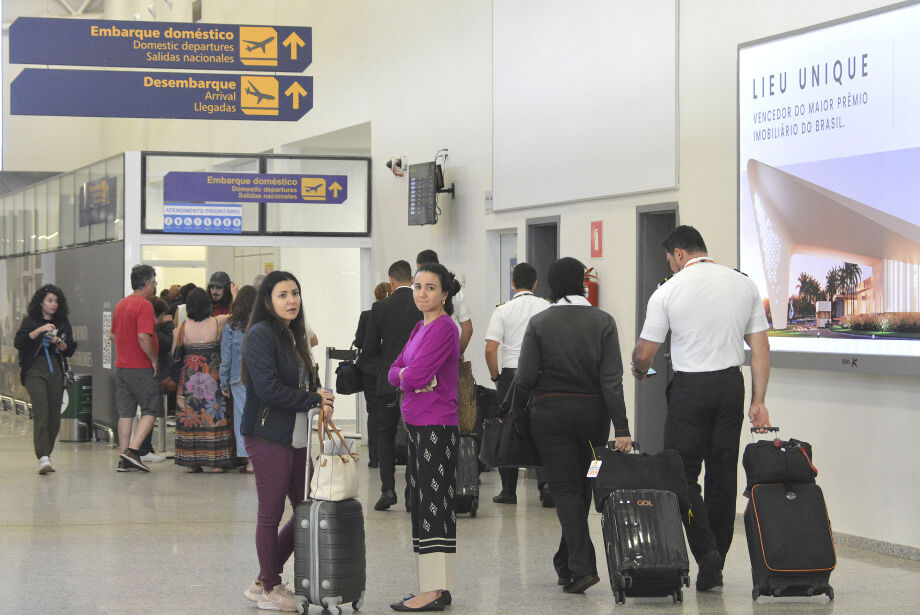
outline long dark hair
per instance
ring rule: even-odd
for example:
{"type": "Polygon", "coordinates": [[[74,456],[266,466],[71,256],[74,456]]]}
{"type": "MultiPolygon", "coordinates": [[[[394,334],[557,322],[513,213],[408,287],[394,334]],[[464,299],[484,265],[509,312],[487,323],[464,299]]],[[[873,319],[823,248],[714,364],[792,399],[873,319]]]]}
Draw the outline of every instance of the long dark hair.
{"type": "Polygon", "coordinates": [[[52,321],[59,322],[68,319],[69,311],[66,298],[61,289],[53,284],[46,284],[37,290],[31,298],[27,307],[27,314],[32,318],[36,320],[43,320],[41,305],[48,294],[55,294],[58,300],[58,307],[56,312],[52,317],[52,321]]]}
{"type": "MultiPolygon", "coordinates": [[[[584,278],[585,266],[578,260],[572,257],[563,257],[553,262],[550,266],[548,272],[548,284],[550,288],[550,295],[549,300],[554,303],[571,295],[584,295],[584,278]]],[[[567,302],[572,303],[567,298],[567,302]]]]}
{"type": "Polygon", "coordinates": [[[283,281],[290,280],[294,281],[300,293],[301,285],[293,274],[283,271],[271,271],[259,286],[253,305],[247,328],[247,332],[251,330],[254,325],[264,321],[268,322],[273,332],[286,343],[293,342],[295,354],[302,365],[312,368],[312,356],[307,338],[302,300],[298,316],[287,325],[276,315],[272,301],[272,293],[275,285],[283,281]]]}
{"type": "Polygon", "coordinates": [[[231,308],[231,314],[228,320],[228,324],[234,329],[245,329],[251,314],[257,293],[256,287],[250,285],[246,285],[239,289],[231,308]]]}
{"type": "Polygon", "coordinates": [[[444,305],[444,309],[448,316],[452,315],[454,310],[452,302],[452,298],[460,291],[460,284],[455,279],[454,274],[450,272],[441,264],[428,262],[421,264],[416,272],[416,275],[421,272],[429,272],[438,276],[441,285],[442,291],[447,293],[447,297],[444,305]]]}

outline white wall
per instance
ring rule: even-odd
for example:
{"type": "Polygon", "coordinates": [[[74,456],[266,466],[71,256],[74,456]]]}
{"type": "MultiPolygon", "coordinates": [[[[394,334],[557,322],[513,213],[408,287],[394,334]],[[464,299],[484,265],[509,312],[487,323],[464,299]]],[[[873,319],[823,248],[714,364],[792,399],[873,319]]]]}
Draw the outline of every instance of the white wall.
{"type": "MultiPolygon", "coordinates": [[[[383,280],[388,265],[401,257],[411,261],[421,248],[435,248],[453,271],[465,275],[476,330],[468,352],[478,379],[485,382],[482,336],[496,298],[495,251],[486,243],[486,229],[518,229],[519,255],[524,256],[524,222],[527,217],[561,215],[561,251],[599,268],[601,307],[617,318],[625,361],[635,338],[635,207],[647,204],[678,201],[680,221],[699,227],[718,262],[736,263],[736,52],[740,43],[879,7],[887,2],[866,0],[818,0],[807,3],[793,1],[687,0],[680,3],[679,80],[680,107],[679,150],[680,185],[677,190],[488,215],[484,213],[483,193],[491,188],[491,2],[483,0],[456,3],[344,1],[280,0],[255,14],[247,0],[204,0],[203,21],[307,24],[314,28],[314,63],[306,72],[316,77],[315,108],[297,124],[11,117],[4,101],[4,166],[11,170],[69,169],[126,149],[160,149],[206,151],[260,151],[370,121],[373,184],[373,222],[372,279],[383,280]],[[457,183],[457,199],[442,199],[443,218],[435,227],[406,227],[406,180],[393,177],[382,164],[392,156],[407,155],[410,163],[431,160],[438,148],[450,148],[446,179],[457,183]],[[604,220],[606,258],[589,260],[589,223],[604,220]]],[[[912,470],[919,459],[911,435],[920,429],[914,379],[774,369],[767,401],[775,420],[791,434],[812,441],[835,530],[918,548],[920,533],[915,518],[920,506],[912,470]]],[[[20,0],[2,3],[5,21],[13,16],[7,7],[27,6],[20,0]]],[[[633,406],[633,383],[626,382],[627,407],[633,406]]],[[[354,329],[331,334],[344,342],[354,329]]],[[[4,87],[7,92],[11,71],[4,72],[4,87]]]]}

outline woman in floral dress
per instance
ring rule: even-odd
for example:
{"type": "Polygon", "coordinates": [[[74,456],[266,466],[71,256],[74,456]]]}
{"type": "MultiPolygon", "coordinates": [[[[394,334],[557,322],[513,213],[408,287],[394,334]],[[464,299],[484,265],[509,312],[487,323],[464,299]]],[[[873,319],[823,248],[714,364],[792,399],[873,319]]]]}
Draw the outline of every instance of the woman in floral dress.
{"type": "Polygon", "coordinates": [[[188,319],[175,331],[173,347],[184,346],[185,355],[177,389],[176,444],[175,464],[187,467],[189,473],[208,472],[225,473],[233,464],[232,435],[233,427],[227,419],[226,401],[219,388],[220,344],[221,333],[228,316],[211,316],[211,299],[204,290],[197,288],[189,292],[186,301],[188,319]]]}

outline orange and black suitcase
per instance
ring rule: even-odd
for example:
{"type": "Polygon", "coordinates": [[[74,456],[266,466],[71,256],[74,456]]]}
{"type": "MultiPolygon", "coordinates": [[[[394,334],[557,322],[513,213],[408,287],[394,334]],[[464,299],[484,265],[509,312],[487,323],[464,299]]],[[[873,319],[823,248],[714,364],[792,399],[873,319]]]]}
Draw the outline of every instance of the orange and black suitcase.
{"type": "Polygon", "coordinates": [[[750,500],[744,514],[744,519],[752,571],[753,584],[752,597],[755,601],[760,596],[814,596],[824,594],[832,601],[834,594],[828,579],[837,564],[831,528],[822,491],[815,483],[773,483],[753,485],[750,490],[750,500]]]}

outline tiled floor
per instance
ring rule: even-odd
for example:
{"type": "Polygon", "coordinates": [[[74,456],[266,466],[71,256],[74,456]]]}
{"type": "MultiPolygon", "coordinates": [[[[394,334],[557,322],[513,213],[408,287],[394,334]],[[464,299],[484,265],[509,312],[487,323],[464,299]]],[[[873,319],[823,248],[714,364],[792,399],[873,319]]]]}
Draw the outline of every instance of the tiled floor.
{"type": "MultiPolygon", "coordinates": [[[[152,473],[116,473],[117,451],[100,443],[59,443],[52,457],[58,472],[39,477],[31,445],[31,426],[29,420],[0,411],[0,611],[5,615],[41,613],[143,615],[211,613],[225,615],[261,612],[241,595],[257,571],[254,541],[256,498],[251,475],[188,475],[170,462],[153,465],[152,473]]],[[[672,604],[670,599],[628,599],[625,606],[614,606],[601,553],[599,515],[592,514],[592,534],[599,552],[602,582],[580,596],[564,595],[556,585],[551,559],[560,531],[553,511],[541,508],[533,481],[522,481],[517,506],[492,504],[491,496],[498,492],[498,474],[494,471],[482,475],[482,501],[478,518],[461,517],[458,526],[458,585],[451,613],[648,613],[920,613],[915,593],[920,584],[920,562],[901,560],[841,546],[838,567],[831,579],[836,595],[834,603],[824,598],[750,600],[751,581],[743,531],[739,524],[725,570],[726,584],[722,593],[699,593],[687,588],[683,605],[672,604]]],[[[379,489],[379,477],[362,464],[362,499],[366,512],[368,583],[363,613],[392,613],[387,604],[417,589],[407,516],[401,502],[388,513],[371,510],[379,489]]],[[[285,569],[285,580],[290,580],[292,563],[285,569]]]]}

